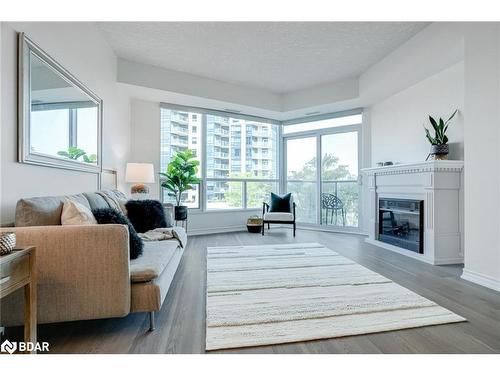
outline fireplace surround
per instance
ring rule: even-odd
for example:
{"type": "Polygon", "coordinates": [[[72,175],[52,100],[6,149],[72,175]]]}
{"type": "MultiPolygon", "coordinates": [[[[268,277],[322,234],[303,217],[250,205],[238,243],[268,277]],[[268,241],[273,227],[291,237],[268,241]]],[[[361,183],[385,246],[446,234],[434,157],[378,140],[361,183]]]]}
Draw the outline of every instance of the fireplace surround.
{"type": "MultiPolygon", "coordinates": [[[[463,161],[442,160],[444,161],[430,161],[362,169],[368,188],[369,221],[367,242],[434,265],[455,264],[463,263],[463,161]],[[390,214],[380,215],[379,209],[389,208],[385,205],[389,200],[415,204],[419,202],[421,230],[418,248],[403,240],[406,231],[413,226],[415,218],[410,220],[406,211],[404,220],[400,215],[399,221],[391,222],[390,214]],[[388,219],[386,223],[386,233],[380,231],[384,219],[388,219]],[[387,234],[392,235],[388,240],[387,234]]],[[[413,216],[417,207],[413,206],[413,216]]],[[[393,209],[399,209],[393,205],[393,209]]]]}

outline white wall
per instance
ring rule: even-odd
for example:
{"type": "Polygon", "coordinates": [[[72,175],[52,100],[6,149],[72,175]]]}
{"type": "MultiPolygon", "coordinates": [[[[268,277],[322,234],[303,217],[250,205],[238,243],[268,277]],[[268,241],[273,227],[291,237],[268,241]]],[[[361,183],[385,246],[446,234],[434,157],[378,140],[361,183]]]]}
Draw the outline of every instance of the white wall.
{"type": "Polygon", "coordinates": [[[463,23],[457,23],[437,22],[430,25],[414,36],[380,61],[362,74],[359,80],[361,100],[364,106],[369,106],[410,87],[463,60],[464,50],[463,23]]]}
{"type": "Polygon", "coordinates": [[[1,65],[2,73],[1,108],[1,182],[2,186],[0,223],[5,224],[13,221],[16,201],[22,197],[46,195],[68,194],[96,190],[98,175],[52,168],[17,163],[17,32],[23,31],[43,49],[103,99],[103,168],[117,169],[119,184],[123,186],[124,167],[129,155],[130,143],[129,99],[116,85],[116,57],[110,47],[102,37],[98,29],[91,23],[35,23],[2,23],[1,42],[1,65]]]}
{"type": "Polygon", "coordinates": [[[426,114],[445,116],[458,107],[461,112],[450,128],[450,140],[452,144],[452,159],[464,159],[464,246],[465,264],[463,278],[500,291],[500,174],[500,37],[499,23],[470,23],[466,24],[435,24],[431,25],[366,72],[360,79],[360,96],[365,105],[365,116],[371,127],[371,163],[388,160],[399,162],[407,162],[425,159],[429,146],[424,137],[422,123],[426,122],[426,114]]]}
{"type": "Polygon", "coordinates": [[[190,95],[224,101],[235,104],[230,104],[228,108],[233,108],[236,103],[269,110],[280,111],[282,106],[280,95],[275,94],[264,90],[246,87],[184,73],[162,68],[121,59],[118,59],[118,74],[117,78],[119,82],[126,84],[134,85],[174,92],[186,95],[190,95]]]}
{"type": "MultiPolygon", "coordinates": [[[[136,99],[131,99],[131,137],[132,141],[131,146],[130,162],[145,163],[153,163],[155,172],[155,184],[148,184],[151,198],[159,199],[159,178],[158,174],[160,171],[160,104],[156,102],[145,101],[136,99]]],[[[131,183],[127,185],[127,193],[129,192],[131,183]]]]}
{"type": "Polygon", "coordinates": [[[450,159],[463,160],[463,138],[464,64],[460,62],[413,85],[397,93],[374,105],[369,109],[371,118],[372,162],[390,161],[403,163],[425,160],[429,152],[430,145],[425,136],[423,124],[430,128],[428,116],[448,118],[456,108],[460,111],[455,117],[449,128],[448,134],[450,147],[450,159]]]}
{"type": "Polygon", "coordinates": [[[498,23],[468,24],[465,35],[465,178],[465,267],[462,277],[500,291],[500,147],[500,31],[498,23]]]}

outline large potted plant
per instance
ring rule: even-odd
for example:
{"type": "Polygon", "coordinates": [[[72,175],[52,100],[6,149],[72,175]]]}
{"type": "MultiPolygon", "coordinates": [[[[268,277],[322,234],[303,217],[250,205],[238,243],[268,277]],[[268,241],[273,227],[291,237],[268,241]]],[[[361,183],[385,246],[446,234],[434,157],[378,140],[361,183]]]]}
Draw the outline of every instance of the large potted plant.
{"type": "Polygon", "coordinates": [[[449,152],[448,137],[446,136],[446,132],[451,121],[456,114],[458,110],[455,110],[451,116],[445,121],[441,117],[437,122],[433,117],[429,116],[429,120],[434,130],[434,136],[432,136],[429,130],[424,126],[425,131],[427,139],[431,144],[431,148],[430,153],[427,159],[430,157],[434,160],[447,160],[449,152]]]}
{"type": "Polygon", "coordinates": [[[174,209],[175,216],[175,220],[186,220],[188,212],[187,206],[181,206],[181,202],[182,194],[186,191],[193,189],[195,185],[200,183],[201,181],[197,176],[199,161],[194,160],[194,155],[190,150],[186,150],[177,153],[168,165],[166,173],[160,173],[163,178],[161,186],[169,190],[168,195],[174,197],[176,201],[176,205],[174,209]]]}

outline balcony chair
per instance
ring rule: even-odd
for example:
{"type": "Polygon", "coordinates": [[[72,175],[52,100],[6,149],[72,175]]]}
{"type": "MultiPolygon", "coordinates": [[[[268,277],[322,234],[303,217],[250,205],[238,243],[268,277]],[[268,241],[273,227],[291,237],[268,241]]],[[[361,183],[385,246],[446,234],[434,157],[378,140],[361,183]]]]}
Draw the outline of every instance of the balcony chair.
{"type": "MultiPolygon", "coordinates": [[[[262,227],[262,236],[265,232],[265,224],[267,224],[269,230],[270,228],[270,224],[288,224],[293,225],[293,235],[295,238],[296,230],[296,205],[294,201],[292,196],[290,195],[290,211],[270,211],[271,206],[267,203],[263,201],[262,218],[263,216],[262,227]]],[[[273,195],[273,193],[270,194],[273,195]]]]}
{"type": "Polygon", "coordinates": [[[345,215],[345,211],[343,202],[337,196],[333,194],[323,193],[321,198],[322,209],[326,209],[326,224],[328,224],[328,214],[330,210],[332,211],[331,216],[331,224],[333,224],[333,219],[335,215],[335,225],[337,225],[338,211],[341,211],[342,221],[342,225],[345,226],[345,222],[346,220],[345,215]]]}

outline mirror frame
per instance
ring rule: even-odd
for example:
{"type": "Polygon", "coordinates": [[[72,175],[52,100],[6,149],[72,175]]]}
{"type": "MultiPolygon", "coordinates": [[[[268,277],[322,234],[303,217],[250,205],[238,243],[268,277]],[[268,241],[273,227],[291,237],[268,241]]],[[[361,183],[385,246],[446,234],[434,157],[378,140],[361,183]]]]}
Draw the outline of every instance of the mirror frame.
{"type": "Polygon", "coordinates": [[[57,168],[81,171],[100,174],[102,170],[102,100],[79,80],[44,51],[23,33],[19,33],[18,38],[18,162],[39,165],[57,168]],[[97,105],[98,114],[97,125],[97,160],[96,164],[88,164],[74,160],[66,159],[40,153],[31,153],[30,148],[31,91],[30,84],[31,80],[30,57],[30,53],[34,54],[65,80],[86,95],[97,105]]]}

